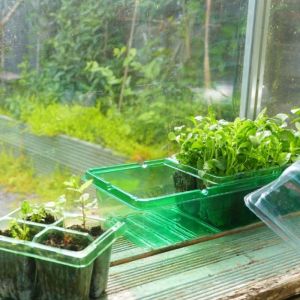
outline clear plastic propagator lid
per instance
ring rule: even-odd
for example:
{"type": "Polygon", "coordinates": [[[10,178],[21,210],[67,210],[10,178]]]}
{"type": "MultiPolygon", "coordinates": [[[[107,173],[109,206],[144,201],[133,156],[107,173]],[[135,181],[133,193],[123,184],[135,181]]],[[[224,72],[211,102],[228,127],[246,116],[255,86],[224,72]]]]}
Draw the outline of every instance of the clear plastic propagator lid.
{"type": "Polygon", "coordinates": [[[285,240],[296,247],[300,247],[300,161],[298,161],[285,170],[281,176],[276,180],[254,192],[248,194],[245,198],[245,202],[249,209],[250,209],[276,233],[285,240]]]}

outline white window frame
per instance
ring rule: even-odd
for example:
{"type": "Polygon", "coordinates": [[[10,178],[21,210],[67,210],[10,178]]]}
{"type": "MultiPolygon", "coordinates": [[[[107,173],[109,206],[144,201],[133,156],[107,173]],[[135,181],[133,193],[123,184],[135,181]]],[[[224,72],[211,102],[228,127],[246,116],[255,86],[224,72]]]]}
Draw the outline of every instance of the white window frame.
{"type": "Polygon", "coordinates": [[[241,93],[240,112],[240,117],[254,119],[261,110],[261,105],[263,86],[264,72],[267,41],[267,36],[271,3],[271,0],[248,0],[248,6],[247,25],[245,43],[245,48],[243,68],[241,93]]]}

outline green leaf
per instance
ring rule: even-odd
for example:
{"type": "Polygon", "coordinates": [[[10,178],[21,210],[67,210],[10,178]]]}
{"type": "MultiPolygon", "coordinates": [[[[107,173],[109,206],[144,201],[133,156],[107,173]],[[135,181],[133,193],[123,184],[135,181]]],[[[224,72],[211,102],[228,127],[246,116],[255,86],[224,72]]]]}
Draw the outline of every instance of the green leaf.
{"type": "Polygon", "coordinates": [[[291,153],[281,153],[279,156],[278,163],[282,166],[288,163],[291,157],[291,153]]]}
{"type": "Polygon", "coordinates": [[[275,118],[277,118],[281,120],[282,122],[286,121],[289,117],[288,115],[283,113],[280,113],[276,115],[275,118]]]}
{"type": "Polygon", "coordinates": [[[224,160],[220,160],[214,159],[213,161],[216,167],[219,169],[223,171],[226,170],[226,161],[224,160]]]}
{"type": "Polygon", "coordinates": [[[292,109],[291,112],[292,114],[296,114],[299,115],[300,113],[300,108],[294,108],[296,109],[292,109]]]}
{"type": "Polygon", "coordinates": [[[93,184],[93,179],[91,179],[82,184],[79,188],[79,192],[82,193],[93,184]]]}
{"type": "Polygon", "coordinates": [[[257,117],[257,120],[259,120],[263,118],[264,117],[265,117],[267,109],[268,108],[264,108],[259,114],[257,117]]]}
{"type": "Polygon", "coordinates": [[[250,137],[249,135],[249,139],[251,143],[255,146],[258,146],[260,143],[259,139],[255,136],[251,135],[250,137]]]}
{"type": "Polygon", "coordinates": [[[171,141],[175,141],[176,140],[176,136],[174,132],[169,132],[168,137],[169,140],[171,141]]]}

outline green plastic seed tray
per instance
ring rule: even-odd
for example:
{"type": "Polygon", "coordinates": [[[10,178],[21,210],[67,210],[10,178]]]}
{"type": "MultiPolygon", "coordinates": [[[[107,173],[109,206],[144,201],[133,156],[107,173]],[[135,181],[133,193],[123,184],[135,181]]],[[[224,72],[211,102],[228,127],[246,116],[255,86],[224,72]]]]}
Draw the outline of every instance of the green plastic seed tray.
{"type": "Polygon", "coordinates": [[[215,233],[219,231],[247,224],[257,220],[255,216],[244,204],[243,198],[246,194],[271,181],[277,177],[277,173],[257,177],[246,180],[217,185],[203,188],[203,182],[196,169],[183,166],[170,159],[147,161],[142,164],[130,164],[99,168],[94,168],[87,171],[85,178],[94,180],[98,199],[104,215],[126,222],[126,236],[136,243],[154,247],[163,246],[190,239],[215,233]]]}
{"type": "Polygon", "coordinates": [[[176,192],[176,188],[174,184],[174,177],[177,173],[181,173],[193,180],[199,178],[197,170],[186,166],[183,166],[170,159],[147,161],[142,164],[127,164],[101,168],[96,168],[88,170],[85,175],[85,180],[93,179],[95,186],[100,189],[108,193],[112,196],[133,208],[140,209],[150,209],[191,200],[198,199],[201,192],[198,188],[193,188],[184,192],[176,192]]]}
{"type": "Polygon", "coordinates": [[[263,180],[263,178],[267,178],[271,176],[279,177],[282,173],[288,166],[277,166],[275,167],[274,167],[263,169],[238,173],[234,175],[224,176],[218,176],[199,170],[199,175],[200,177],[203,181],[206,186],[219,185],[221,184],[236,183],[237,181],[242,182],[246,182],[250,180],[263,180]]]}
{"type": "Polygon", "coordinates": [[[73,225],[78,224],[80,217],[76,215],[70,215],[66,217],[58,219],[55,223],[47,225],[16,219],[18,215],[18,209],[10,214],[0,219],[0,228],[1,232],[0,239],[0,299],[35,299],[39,300],[66,299],[89,299],[90,296],[95,297],[99,297],[106,288],[110,258],[111,248],[113,243],[122,231],[124,223],[108,221],[100,218],[91,217],[87,218],[87,222],[88,226],[101,225],[104,231],[100,236],[96,237],[84,232],[79,231],[72,229],[64,229],[63,224],[73,225]],[[76,251],[73,249],[68,250],[56,247],[51,244],[43,244],[44,239],[54,233],[64,239],[74,238],[79,240],[84,246],[83,250],[76,251]],[[29,228],[29,241],[21,240],[4,235],[12,222],[16,222],[23,228],[29,228]]]}

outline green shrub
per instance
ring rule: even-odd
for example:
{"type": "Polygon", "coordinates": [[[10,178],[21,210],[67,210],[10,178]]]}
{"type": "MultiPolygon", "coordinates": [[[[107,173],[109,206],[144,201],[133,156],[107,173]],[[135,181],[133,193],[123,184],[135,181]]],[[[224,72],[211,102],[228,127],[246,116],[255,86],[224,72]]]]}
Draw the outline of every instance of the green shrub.
{"type": "Polygon", "coordinates": [[[31,161],[25,155],[16,156],[8,150],[2,150],[0,153],[0,184],[7,192],[19,193],[21,198],[28,197],[37,197],[38,200],[53,201],[63,193],[65,189],[64,183],[71,175],[67,172],[58,170],[52,174],[42,175],[36,175],[31,161]]]}
{"type": "Polygon", "coordinates": [[[166,156],[167,154],[158,143],[154,146],[146,146],[136,141],[134,132],[135,128],[130,126],[119,113],[111,109],[105,115],[101,112],[99,107],[89,107],[78,105],[66,105],[54,103],[46,106],[38,103],[38,101],[32,101],[31,97],[29,101],[22,101],[27,104],[21,106],[21,110],[20,119],[27,124],[33,133],[39,135],[54,136],[60,134],[64,134],[113,149],[120,153],[129,157],[129,159],[137,160],[141,160],[162,157],[166,156]]]}

